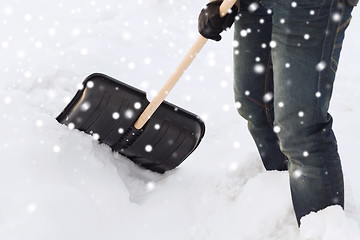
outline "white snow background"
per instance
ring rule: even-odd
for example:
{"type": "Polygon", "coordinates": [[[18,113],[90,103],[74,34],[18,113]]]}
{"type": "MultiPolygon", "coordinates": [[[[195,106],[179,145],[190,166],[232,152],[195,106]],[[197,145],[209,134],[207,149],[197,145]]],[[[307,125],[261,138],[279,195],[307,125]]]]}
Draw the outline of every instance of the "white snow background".
{"type": "Polygon", "coordinates": [[[86,76],[94,72],[102,72],[147,92],[150,99],[170,75],[197,37],[197,16],[206,1],[174,0],[93,1],[89,0],[2,0],[0,6],[0,240],[7,240],[116,240],[164,239],[183,240],[241,240],[280,239],[284,240],[309,239],[360,239],[360,162],[358,158],[360,135],[358,124],[360,117],[359,97],[360,85],[359,60],[360,34],[357,30],[360,25],[359,9],[354,10],[354,17],[347,32],[337,76],[330,112],[334,117],[334,126],[342,158],[346,191],[346,209],[344,213],[339,207],[331,207],[303,218],[302,228],[298,230],[292,207],[287,172],[265,172],[245,122],[237,113],[233,103],[232,80],[232,31],[224,33],[222,42],[209,41],[169,96],[168,101],[199,115],[206,121],[206,134],[198,149],[178,168],[163,175],[141,169],[125,158],[112,152],[109,147],[99,144],[90,136],[59,124],[55,119],[75,94],[79,85],[86,76]]]}

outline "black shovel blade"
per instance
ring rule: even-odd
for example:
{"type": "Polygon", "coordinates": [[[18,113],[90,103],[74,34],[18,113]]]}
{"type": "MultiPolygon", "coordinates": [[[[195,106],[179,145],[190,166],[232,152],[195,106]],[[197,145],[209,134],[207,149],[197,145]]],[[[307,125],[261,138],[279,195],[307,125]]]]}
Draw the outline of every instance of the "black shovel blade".
{"type": "Polygon", "coordinates": [[[196,148],[200,142],[205,132],[205,126],[202,120],[197,116],[187,111],[165,101],[160,106],[142,129],[138,130],[132,126],[149,103],[144,92],[103,74],[95,73],[86,78],[83,83],[83,88],[79,90],[71,101],[57,118],[58,122],[87,133],[94,136],[101,143],[108,145],[115,151],[127,157],[137,164],[147,169],[161,173],[173,169],[183,162],[196,148]]]}

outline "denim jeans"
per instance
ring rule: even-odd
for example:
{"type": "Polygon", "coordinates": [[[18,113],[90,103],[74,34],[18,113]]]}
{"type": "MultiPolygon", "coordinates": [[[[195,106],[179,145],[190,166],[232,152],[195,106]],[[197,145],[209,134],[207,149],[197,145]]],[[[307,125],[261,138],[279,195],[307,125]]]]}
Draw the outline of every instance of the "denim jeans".
{"type": "Polygon", "coordinates": [[[299,226],[300,219],[312,211],[317,211],[332,205],[344,206],[344,190],[343,175],[335,137],[332,128],[333,119],[328,110],[345,30],[350,22],[352,9],[345,0],[264,0],[260,1],[250,0],[240,0],[240,18],[235,22],[234,49],[234,90],[239,114],[247,120],[249,130],[256,144],[266,170],[288,170],[293,204],[299,226]]]}

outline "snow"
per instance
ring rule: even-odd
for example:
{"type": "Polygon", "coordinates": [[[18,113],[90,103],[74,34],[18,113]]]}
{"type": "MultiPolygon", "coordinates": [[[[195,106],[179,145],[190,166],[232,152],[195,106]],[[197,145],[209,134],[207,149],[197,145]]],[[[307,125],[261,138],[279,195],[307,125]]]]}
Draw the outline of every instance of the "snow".
{"type": "Polygon", "coordinates": [[[302,222],[302,228],[300,236],[304,239],[325,239],[329,240],[346,239],[358,239],[360,235],[360,229],[358,223],[352,219],[346,216],[346,215],[339,206],[333,206],[326,209],[327,210],[322,210],[317,213],[310,213],[302,222]]]}
{"type": "Polygon", "coordinates": [[[72,98],[86,76],[94,72],[102,72],[147,92],[150,98],[163,84],[197,37],[197,15],[207,1],[188,1],[142,0],[122,2],[111,0],[105,2],[82,0],[45,1],[5,0],[0,3],[0,77],[0,130],[2,134],[0,141],[0,239],[30,240],[129,239],[219,240],[302,239],[328,240],[335,239],[360,239],[360,189],[358,185],[360,164],[355,154],[360,138],[358,123],[360,108],[358,104],[360,84],[358,80],[356,51],[360,46],[359,34],[355,31],[360,22],[357,8],[347,33],[336,81],[331,108],[345,175],[346,205],[345,213],[337,207],[331,207],[303,218],[302,227],[298,229],[292,207],[287,172],[266,172],[262,166],[254,144],[247,130],[246,123],[237,113],[232,94],[232,32],[225,33],[221,42],[209,42],[168,97],[168,101],[200,115],[206,122],[206,134],[198,149],[178,168],[163,175],[141,169],[121,155],[112,153],[109,147],[97,144],[93,137],[56,123],[55,118],[72,98]]]}

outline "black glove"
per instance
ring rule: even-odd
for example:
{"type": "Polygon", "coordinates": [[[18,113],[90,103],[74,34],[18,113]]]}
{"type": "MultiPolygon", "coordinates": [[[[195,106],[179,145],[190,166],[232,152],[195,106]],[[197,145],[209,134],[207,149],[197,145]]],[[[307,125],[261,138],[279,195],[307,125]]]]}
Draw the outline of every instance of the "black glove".
{"type": "Polygon", "coordinates": [[[224,30],[230,28],[235,20],[235,18],[238,13],[238,8],[234,5],[232,8],[230,13],[221,18],[219,10],[221,4],[224,0],[217,0],[207,4],[206,6],[200,13],[198,21],[198,28],[199,32],[203,37],[217,41],[220,41],[221,39],[220,33],[224,30]]]}

